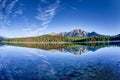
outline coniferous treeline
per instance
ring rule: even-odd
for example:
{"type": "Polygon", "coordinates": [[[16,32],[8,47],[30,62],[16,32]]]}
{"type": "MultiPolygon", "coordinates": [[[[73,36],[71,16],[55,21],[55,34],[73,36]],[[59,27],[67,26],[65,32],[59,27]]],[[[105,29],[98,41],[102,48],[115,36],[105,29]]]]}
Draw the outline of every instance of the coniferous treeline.
{"type": "Polygon", "coordinates": [[[72,42],[93,42],[102,41],[100,42],[105,41],[120,41],[120,37],[118,36],[95,36],[97,37],[84,38],[80,39],[82,40],[76,40],[72,42]]]}
{"type": "MultiPolygon", "coordinates": [[[[58,36],[37,36],[39,37],[34,37],[20,38],[10,38],[3,40],[6,42],[71,42],[75,40],[71,38],[60,37],[58,36]]],[[[77,38],[77,40],[78,40],[78,39],[77,38]]]]}
{"type": "Polygon", "coordinates": [[[39,37],[34,37],[20,38],[10,38],[3,40],[6,42],[95,42],[102,41],[100,42],[105,41],[119,41],[120,39],[120,37],[118,36],[99,36],[87,38],[81,38],[67,37],[51,36],[37,36],[39,37]]]}

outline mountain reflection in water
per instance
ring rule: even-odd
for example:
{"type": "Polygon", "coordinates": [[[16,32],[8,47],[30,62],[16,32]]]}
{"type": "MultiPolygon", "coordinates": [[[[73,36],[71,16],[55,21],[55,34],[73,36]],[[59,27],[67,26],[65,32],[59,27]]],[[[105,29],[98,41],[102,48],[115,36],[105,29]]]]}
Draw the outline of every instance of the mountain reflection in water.
{"type": "Polygon", "coordinates": [[[120,80],[120,76],[119,78],[120,72],[120,48],[120,44],[118,43],[103,43],[87,44],[83,43],[69,44],[36,44],[30,43],[32,44],[18,43],[13,43],[9,44],[0,44],[0,80],[120,80]],[[87,52],[89,54],[81,54],[87,52]],[[61,53],[65,53],[68,52],[67,54],[63,54],[61,53]],[[54,53],[51,51],[55,51],[54,53]],[[76,54],[78,55],[73,55],[76,54]]]}
{"type": "Polygon", "coordinates": [[[101,48],[108,47],[112,47],[110,46],[116,47],[120,47],[120,42],[110,42],[108,43],[8,43],[8,45],[17,46],[22,47],[35,48],[44,50],[53,51],[51,52],[60,51],[66,53],[68,53],[66,52],[72,53],[76,55],[81,55],[79,54],[85,53],[91,51],[93,52],[101,48]]]}

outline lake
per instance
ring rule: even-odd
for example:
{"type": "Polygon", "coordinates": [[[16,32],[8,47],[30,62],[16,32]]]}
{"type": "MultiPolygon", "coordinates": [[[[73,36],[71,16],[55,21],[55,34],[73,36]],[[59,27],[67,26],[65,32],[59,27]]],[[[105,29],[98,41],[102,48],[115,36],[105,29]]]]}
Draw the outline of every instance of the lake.
{"type": "Polygon", "coordinates": [[[1,43],[0,46],[0,80],[120,80],[120,43],[118,42],[114,43],[114,42],[110,43],[85,43],[74,43],[76,44],[70,43],[64,44],[60,43],[60,44],[40,43],[36,44],[32,43],[13,43],[5,44],[1,43]]]}

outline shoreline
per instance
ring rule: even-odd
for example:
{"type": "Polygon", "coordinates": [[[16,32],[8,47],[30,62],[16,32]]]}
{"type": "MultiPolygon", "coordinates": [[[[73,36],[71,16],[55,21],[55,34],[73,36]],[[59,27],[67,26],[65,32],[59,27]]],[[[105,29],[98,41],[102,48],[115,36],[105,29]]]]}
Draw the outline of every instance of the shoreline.
{"type": "Polygon", "coordinates": [[[24,44],[26,43],[29,44],[68,44],[81,43],[120,43],[120,41],[96,41],[92,42],[94,41],[84,42],[7,42],[4,41],[0,43],[17,43],[22,44],[20,43],[24,44]]]}

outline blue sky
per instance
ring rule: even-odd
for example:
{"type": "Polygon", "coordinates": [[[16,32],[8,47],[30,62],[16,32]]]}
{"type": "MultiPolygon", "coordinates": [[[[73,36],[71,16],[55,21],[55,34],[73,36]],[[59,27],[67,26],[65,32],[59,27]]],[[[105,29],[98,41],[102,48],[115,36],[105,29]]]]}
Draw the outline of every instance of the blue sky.
{"type": "Polygon", "coordinates": [[[32,36],[36,36],[45,34],[53,32],[57,32],[70,31],[74,29],[81,29],[85,31],[91,32],[94,31],[101,34],[113,35],[120,34],[120,0],[0,0],[0,35],[7,37],[19,37],[32,36]]]}

